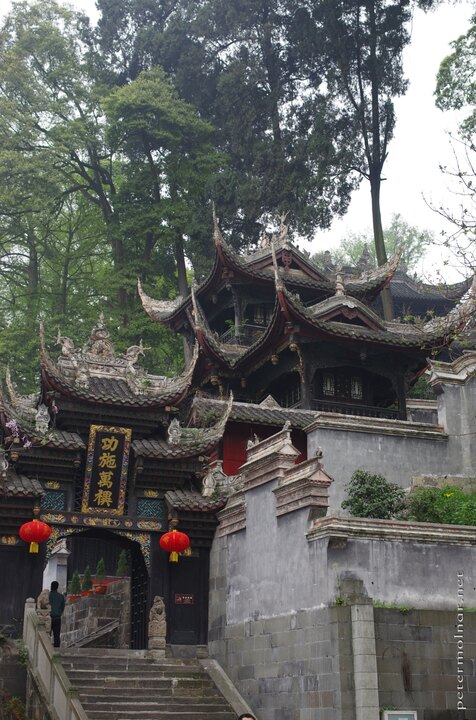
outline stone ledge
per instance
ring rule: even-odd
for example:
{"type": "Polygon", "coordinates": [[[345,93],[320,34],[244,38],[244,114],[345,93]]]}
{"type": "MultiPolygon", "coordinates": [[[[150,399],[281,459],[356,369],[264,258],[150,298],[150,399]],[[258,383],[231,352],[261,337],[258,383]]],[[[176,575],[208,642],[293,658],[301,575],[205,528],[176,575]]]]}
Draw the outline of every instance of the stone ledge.
{"type": "Polygon", "coordinates": [[[219,522],[217,530],[217,536],[222,537],[246,529],[246,502],[242,490],[230,498],[227,504],[222,510],[217,513],[217,518],[219,522]]]}
{"type": "Polygon", "coordinates": [[[319,429],[325,429],[354,432],[424,439],[438,441],[447,441],[448,437],[442,426],[425,423],[418,423],[401,420],[392,420],[380,418],[370,418],[362,416],[347,415],[321,412],[312,423],[304,428],[306,433],[319,429]]]}
{"type": "Polygon", "coordinates": [[[472,377],[476,376],[476,352],[470,351],[457,358],[452,362],[448,363],[440,361],[433,361],[430,366],[430,373],[429,384],[433,387],[443,384],[450,384],[463,385],[472,377]]]}
{"type": "Polygon", "coordinates": [[[303,462],[287,470],[284,478],[280,480],[278,487],[273,490],[276,498],[276,515],[280,516],[296,510],[307,508],[320,508],[324,515],[328,505],[328,488],[332,481],[331,477],[323,470],[319,456],[303,462]]]}
{"type": "Polygon", "coordinates": [[[428,543],[439,543],[449,545],[464,545],[471,546],[476,545],[476,528],[472,526],[454,525],[442,525],[434,523],[424,523],[349,517],[327,517],[315,520],[312,527],[306,534],[308,542],[324,539],[371,539],[428,543]]]}

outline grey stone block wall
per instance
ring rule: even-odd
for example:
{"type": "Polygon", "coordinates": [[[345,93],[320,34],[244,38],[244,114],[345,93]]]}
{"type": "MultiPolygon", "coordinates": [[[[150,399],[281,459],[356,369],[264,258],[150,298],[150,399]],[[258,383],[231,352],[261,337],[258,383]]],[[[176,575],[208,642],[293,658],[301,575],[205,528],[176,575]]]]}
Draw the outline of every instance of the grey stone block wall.
{"type": "Polygon", "coordinates": [[[350,625],[350,607],[337,607],[303,610],[288,614],[230,625],[217,624],[210,632],[209,652],[222,666],[261,720],[356,720],[353,705],[353,670],[350,625]]]}
{"type": "Polygon", "coordinates": [[[464,662],[463,669],[463,703],[466,710],[458,712],[457,681],[457,647],[455,637],[457,619],[455,603],[455,611],[418,610],[403,612],[396,609],[374,608],[375,621],[377,664],[379,683],[379,701],[381,707],[418,710],[418,720],[476,720],[476,612],[464,612],[463,633],[464,662]]]}
{"type": "MultiPolygon", "coordinates": [[[[113,620],[119,619],[119,628],[110,638],[116,647],[128,647],[130,640],[130,580],[126,579],[109,584],[105,595],[94,595],[83,597],[74,602],[67,602],[62,621],[61,644],[68,646],[82,640],[113,620]]],[[[101,645],[106,646],[104,640],[101,645]]]]}

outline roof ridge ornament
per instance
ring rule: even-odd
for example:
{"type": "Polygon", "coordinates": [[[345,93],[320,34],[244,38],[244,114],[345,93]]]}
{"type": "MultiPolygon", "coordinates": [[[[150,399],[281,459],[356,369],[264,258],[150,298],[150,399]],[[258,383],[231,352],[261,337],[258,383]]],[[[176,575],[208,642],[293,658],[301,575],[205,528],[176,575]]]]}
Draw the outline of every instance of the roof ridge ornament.
{"type": "Polygon", "coordinates": [[[277,243],[283,247],[287,246],[289,243],[289,239],[288,235],[289,225],[285,224],[286,219],[289,214],[289,210],[278,216],[280,224],[277,237],[276,239],[277,243]]]}
{"type": "Polygon", "coordinates": [[[335,285],[336,289],[335,296],[343,296],[347,293],[345,293],[345,288],[343,279],[342,268],[341,268],[337,271],[336,278],[336,283],[335,285]]]}
{"type": "Polygon", "coordinates": [[[214,240],[216,248],[223,245],[223,237],[220,230],[216,213],[215,204],[216,203],[212,202],[212,214],[214,230],[214,240]]]}
{"type": "Polygon", "coordinates": [[[281,290],[285,287],[282,279],[279,273],[279,267],[278,267],[276,255],[274,243],[272,243],[271,246],[272,259],[274,271],[275,281],[275,285],[277,290],[281,290]]]}
{"type": "Polygon", "coordinates": [[[5,376],[6,384],[12,408],[22,417],[30,421],[33,421],[36,411],[38,402],[40,398],[40,393],[32,393],[25,396],[18,393],[13,384],[9,366],[7,366],[5,376]]]}

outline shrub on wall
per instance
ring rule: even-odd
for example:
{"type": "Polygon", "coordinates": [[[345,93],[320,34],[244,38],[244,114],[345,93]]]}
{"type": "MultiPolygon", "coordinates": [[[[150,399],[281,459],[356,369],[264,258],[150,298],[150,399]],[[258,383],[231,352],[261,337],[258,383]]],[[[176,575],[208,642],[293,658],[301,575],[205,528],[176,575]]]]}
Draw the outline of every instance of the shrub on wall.
{"type": "Polygon", "coordinates": [[[432,487],[419,488],[411,493],[407,500],[408,508],[408,519],[420,522],[428,522],[446,524],[476,525],[476,494],[468,494],[457,488],[451,487],[436,488],[432,487]]]}
{"type": "Polygon", "coordinates": [[[381,519],[388,519],[400,516],[405,507],[405,493],[398,485],[388,482],[383,476],[371,473],[362,469],[358,469],[353,474],[351,480],[346,486],[347,498],[342,504],[342,508],[347,509],[351,515],[358,517],[381,519]]]}

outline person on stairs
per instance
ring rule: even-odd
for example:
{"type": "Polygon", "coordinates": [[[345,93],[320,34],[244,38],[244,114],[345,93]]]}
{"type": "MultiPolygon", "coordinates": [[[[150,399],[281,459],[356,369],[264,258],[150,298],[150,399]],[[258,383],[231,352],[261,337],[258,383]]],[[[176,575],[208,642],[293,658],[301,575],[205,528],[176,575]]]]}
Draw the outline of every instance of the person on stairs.
{"type": "Polygon", "coordinates": [[[64,595],[58,592],[59,583],[56,581],[52,581],[49,597],[49,601],[51,608],[50,612],[51,620],[51,632],[53,633],[54,647],[60,647],[61,619],[65,606],[65,600],[64,595]]]}

